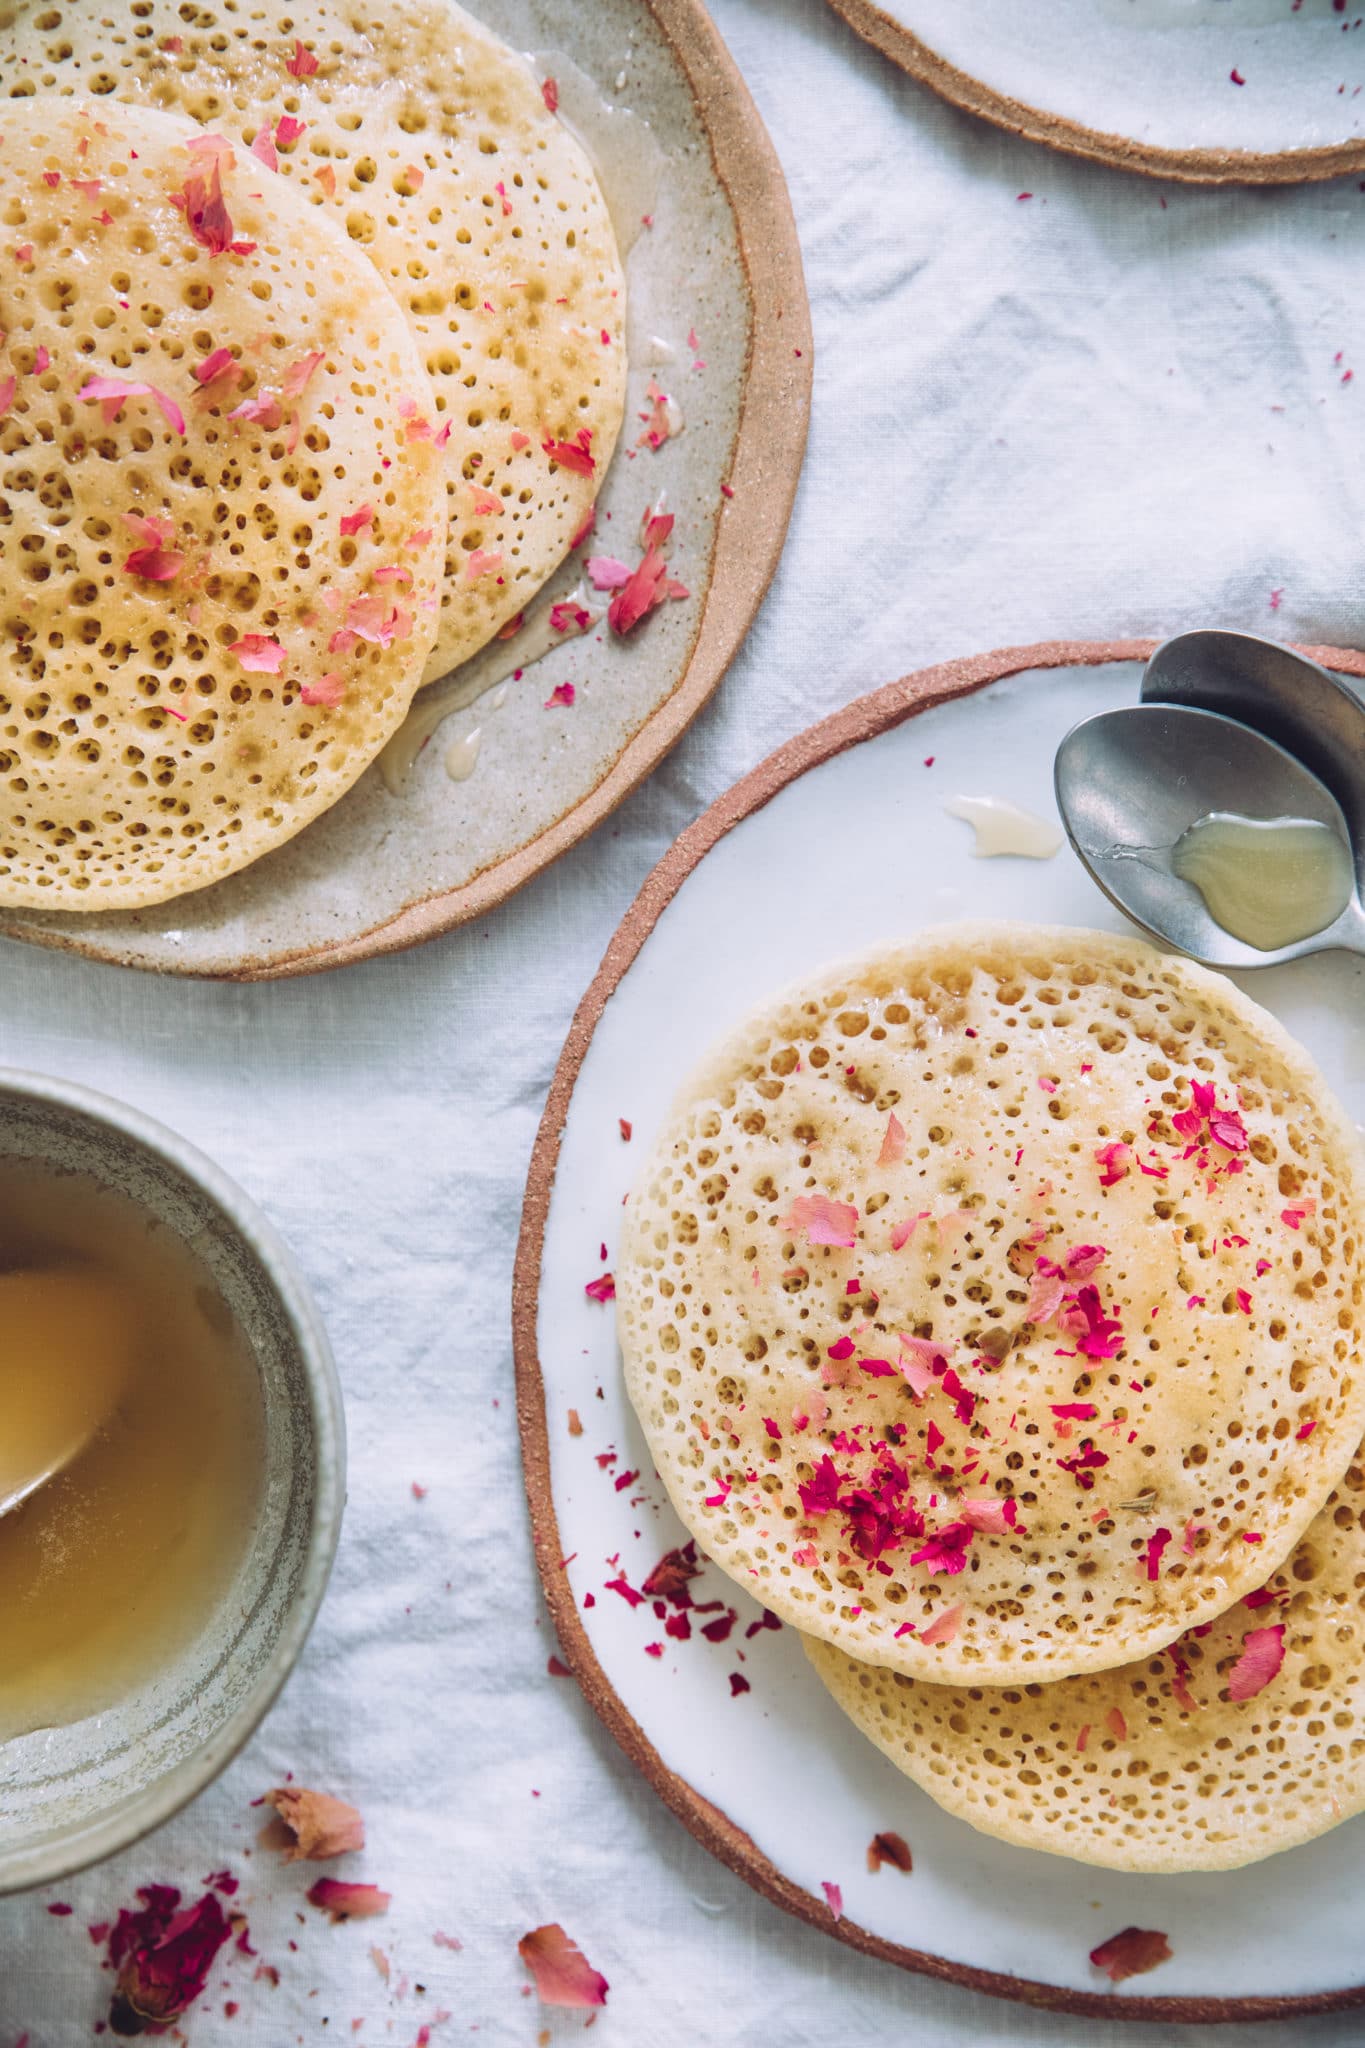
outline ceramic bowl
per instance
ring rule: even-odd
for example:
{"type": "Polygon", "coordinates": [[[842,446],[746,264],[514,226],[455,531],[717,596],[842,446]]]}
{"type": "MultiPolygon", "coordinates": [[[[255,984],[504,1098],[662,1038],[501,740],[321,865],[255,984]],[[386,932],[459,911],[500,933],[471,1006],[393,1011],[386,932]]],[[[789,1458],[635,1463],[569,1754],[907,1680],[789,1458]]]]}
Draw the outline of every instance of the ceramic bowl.
{"type": "Polygon", "coordinates": [[[164,1821],[208,1785],[252,1734],[288,1677],[322,1601],[337,1541],[344,1494],[345,1440],[340,1390],[325,1330],[289,1249],[246,1195],[203,1154],[157,1122],[109,1098],[45,1076],[0,1069],[0,1160],[28,1159],[85,1174],[129,1199],[181,1239],[208,1268],[244,1335],[256,1365],[264,1405],[266,1465],[255,1526],[234,1583],[189,1647],[114,1708],[75,1725],[41,1730],[0,1746],[0,1894],[55,1881],[126,1846],[164,1821]]]}

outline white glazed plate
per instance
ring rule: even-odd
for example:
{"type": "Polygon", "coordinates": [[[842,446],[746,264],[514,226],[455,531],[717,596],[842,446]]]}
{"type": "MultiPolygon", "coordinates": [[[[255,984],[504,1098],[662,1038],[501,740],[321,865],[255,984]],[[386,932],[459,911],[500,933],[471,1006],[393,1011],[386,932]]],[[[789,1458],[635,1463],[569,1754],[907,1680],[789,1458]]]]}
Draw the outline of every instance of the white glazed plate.
{"type": "MultiPolygon", "coordinates": [[[[1100,660],[1108,650],[1045,649],[968,663],[889,687],[794,741],[692,827],[646,885],[575,1020],[532,1166],[514,1315],[527,1478],[540,1563],[564,1647],[587,1696],[687,1825],[753,1883],[817,1924],[902,1964],[1073,2011],[1133,2007],[1174,2020],[1265,2016],[1264,1999],[1304,2009],[1363,2001],[1365,1817],[1311,1844],[1231,1875],[1127,1876],[992,1842],[943,1812],[857,1733],[822,1689],[790,1629],[744,1634],[762,1611],[711,1567],[690,1591],[742,1610],[727,1642],[691,1638],[672,1640],[649,1602],[635,1607],[608,1584],[620,1574],[633,1589],[686,1533],[668,1505],[624,1393],[612,1308],[585,1297],[584,1286],[614,1258],[622,1202],[688,1068],[710,1043],[764,997],[831,960],[942,921],[998,917],[1127,930],[1066,846],[1052,861],[974,858],[972,831],[942,810],[953,795],[999,795],[1052,819],[1052,761],[1059,739],[1081,717],[1138,699],[1140,659],[1100,660]],[[1114,1993],[1087,1960],[1091,1948],[1130,1924],[1168,1933],[1172,1959],[1114,1993]],[[865,1867],[873,1835],[900,1832],[913,1849],[913,1874],[865,1867]],[[841,1887],[844,1919],[836,1929],[824,1885],[841,1887]],[[920,702],[972,689],[911,716],[920,702]],[[732,1672],[752,1688],[732,1695],[732,1672]]],[[[1365,1122],[1364,963],[1339,954],[1236,978],[1310,1048],[1350,1111],[1365,1122]]]]}
{"type": "Polygon", "coordinates": [[[1155,173],[1189,179],[1277,182],[1342,174],[1365,161],[1365,35],[1354,4],[1340,12],[1331,0],[829,0],[860,34],[948,98],[1012,130],[1067,150],[1155,173]]]}

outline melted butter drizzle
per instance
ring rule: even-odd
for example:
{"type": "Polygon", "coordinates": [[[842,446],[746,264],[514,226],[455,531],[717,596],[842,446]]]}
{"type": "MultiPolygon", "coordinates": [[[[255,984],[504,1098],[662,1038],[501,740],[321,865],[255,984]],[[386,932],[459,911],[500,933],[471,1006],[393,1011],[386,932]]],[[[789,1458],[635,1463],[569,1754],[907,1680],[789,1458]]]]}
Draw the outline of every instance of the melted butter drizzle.
{"type": "Polygon", "coordinates": [[[467,780],[474,771],[478,758],[482,737],[481,727],[474,727],[471,732],[453,743],[446,752],[444,764],[446,773],[450,780],[457,782],[467,780]]]}
{"type": "Polygon", "coordinates": [[[446,678],[420,691],[405,721],[378,756],[380,775],[389,794],[402,796],[419,753],[443,722],[563,643],[591,630],[604,617],[604,610],[582,582],[562,599],[544,598],[516,634],[507,640],[495,640],[446,678]],[[551,625],[551,610],[559,603],[587,613],[587,623],[581,626],[572,617],[563,631],[551,625]]]}
{"type": "Polygon", "coordinates": [[[631,110],[610,101],[595,81],[562,51],[537,51],[529,60],[537,78],[554,77],[559,90],[558,116],[592,161],[624,262],[641,232],[645,218],[656,214],[665,156],[647,121],[631,110]]]}
{"type": "Polygon", "coordinates": [[[944,813],[972,825],[975,836],[973,855],[977,858],[1012,856],[1043,860],[1052,858],[1061,847],[1063,836],[1059,826],[1002,798],[955,796],[944,804],[944,813]]]}

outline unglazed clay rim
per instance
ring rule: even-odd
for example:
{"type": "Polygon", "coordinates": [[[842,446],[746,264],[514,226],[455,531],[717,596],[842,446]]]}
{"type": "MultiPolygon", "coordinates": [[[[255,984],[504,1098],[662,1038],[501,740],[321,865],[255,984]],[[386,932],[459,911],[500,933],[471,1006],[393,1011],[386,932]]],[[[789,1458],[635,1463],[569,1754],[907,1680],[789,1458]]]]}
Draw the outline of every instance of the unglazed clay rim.
{"type": "MultiPolygon", "coordinates": [[[[606,1677],[588,1638],[564,1570],[553,1496],[545,1397],[538,1353],[537,1324],[544,1239],[562,1136],[580,1070],[602,1012],[664,912],[694,869],[724,836],[810,769],[920,713],[1022,672],[1148,660],[1159,643],[1155,638],[1108,641],[1045,642],[959,659],[910,674],[851,703],[786,743],[712,804],[663,855],[624,916],[573,1019],[553,1080],[532,1155],[514,1272],[512,1315],[518,1418],[534,1547],[544,1595],[567,1661],[586,1699],[626,1754],[698,1842],[772,1903],[864,1954],[915,1972],[1043,2009],[1099,2018],[1214,2024],[1343,2010],[1365,2004],[1365,1984],[1303,1996],[1227,1998],[1076,1991],[961,1964],[889,1941],[845,1919],[834,1922],[827,1903],[789,1880],[730,1818],[669,1768],[606,1677]]],[[[1297,650],[1330,669],[1365,678],[1365,653],[1317,646],[1297,650]]]]}
{"type": "Polygon", "coordinates": [[[325,1594],[340,1533],[345,1494],[345,1426],[341,1390],[327,1334],[306,1283],[287,1244],[244,1191],[203,1153],[164,1125],[117,1100],[69,1082],[24,1070],[0,1068],[0,1109],[7,1095],[50,1106],[116,1132],[193,1184],[212,1203],[261,1267],[295,1344],[308,1393],[308,1421],[315,1457],[316,1482],[306,1547],[288,1616],[245,1701],[199,1748],[114,1812],[87,1825],[76,1824],[33,1847],[0,1855],[0,1896],[55,1882],[128,1847],[168,1820],[208,1786],[250,1739],[283,1687],[305,1644],[325,1594]]]}
{"type": "Polygon", "coordinates": [[[596,785],[532,840],[458,887],[433,893],[356,936],[263,960],[245,956],[232,968],[209,970],[168,959],[152,962],[99,940],[97,912],[87,937],[16,927],[6,937],[149,972],[248,982],[313,973],[408,949],[489,912],[559,858],[621,804],[657,766],[716,690],[760,607],[783,547],[806,445],[813,370],[812,334],[799,242],[783,172],[764,124],[735,64],[701,0],[643,0],[678,63],[710,143],[714,170],[733,214],[752,325],[743,394],[728,478],[733,490],[718,518],[701,617],[681,680],[668,698],[645,720],[596,785]]]}
{"type": "Polygon", "coordinates": [[[828,0],[828,4],[869,44],[951,104],[987,120],[1010,133],[1065,153],[1150,177],[1195,184],[1282,184],[1319,181],[1358,172],[1365,166],[1365,139],[1300,150],[1273,152],[1164,148],[1092,128],[1003,94],[943,59],[924,41],[869,0],[828,0]]]}

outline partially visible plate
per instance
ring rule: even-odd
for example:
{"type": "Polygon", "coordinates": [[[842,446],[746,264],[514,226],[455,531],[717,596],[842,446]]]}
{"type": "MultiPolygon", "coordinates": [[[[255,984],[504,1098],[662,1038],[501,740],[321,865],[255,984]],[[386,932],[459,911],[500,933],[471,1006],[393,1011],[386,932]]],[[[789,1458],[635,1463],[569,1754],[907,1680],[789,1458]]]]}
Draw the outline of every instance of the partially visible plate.
{"type": "Polygon", "coordinates": [[[828,0],[860,35],[951,102],[1021,136],[1130,170],[1192,182],[1292,183],[1341,175],[1365,168],[1365,36],[1354,7],[1344,10],[1332,0],[884,0],[828,0]]]}
{"type": "MultiPolygon", "coordinates": [[[[690,1639],[680,1642],[650,1601],[633,1602],[652,1567],[686,1535],[667,1501],[624,1393],[612,1309],[583,1292],[614,1258],[622,1203],[689,1064],[754,1004],[815,966],[934,922],[995,916],[1126,930],[1068,848],[1050,861],[973,858],[971,831],[942,810],[951,795],[997,795],[1052,816],[1052,755],[1065,730],[1086,714],[1136,700],[1148,642],[1019,648],[922,672],[865,697],[792,741],[712,806],[663,858],[622,923],[575,1018],[551,1091],[531,1165],[515,1279],[514,1332],[524,1463],[538,1563],[562,1649],[585,1695],[632,1760],[702,1844],[778,1904],[863,1952],[974,1988],[1067,2012],[1189,2021],[1254,2019],[1362,2005],[1364,1816],[1310,1844],[1239,1872],[1166,1877],[1125,1875],[994,1842],[940,1810],[845,1720],[807,1664],[794,1632],[761,1627],[761,1609],[712,1568],[690,1590],[740,1612],[722,1643],[701,1634],[722,1609],[690,1614],[690,1639]],[[1092,1947],[1131,1924],[1168,1933],[1172,1959],[1115,1993],[1087,1960],[1092,1947]],[[909,1841],[914,1871],[867,1871],[867,1846],[887,1829],[909,1841]],[[824,1886],[840,1888],[843,1917],[835,1919],[824,1886]]],[[[1362,961],[1338,954],[1237,978],[1311,1048],[1353,1115],[1365,1121],[1362,961]]],[[[1365,656],[1313,649],[1326,665],[1362,676],[1365,656]]]]}
{"type": "MultiPolygon", "coordinates": [[[[631,365],[626,426],[598,502],[597,549],[638,561],[641,514],[663,494],[676,519],[668,567],[692,595],[667,605],[622,641],[597,631],[563,645],[447,723],[419,760],[405,794],[392,797],[374,766],[334,809],[282,848],[235,876],[149,912],[117,914],[0,913],[0,934],[121,964],[170,973],[256,979],[310,972],[401,949],[488,911],[579,840],[649,773],[713,692],[753,620],[781,551],[805,445],[812,367],[810,323],[795,228],[780,166],[752,101],[701,0],[471,0],[477,14],[560,83],[560,101],[600,160],[612,210],[632,226],[648,211],[629,260],[631,365]],[[679,401],[684,430],[657,451],[635,446],[645,386],[652,375],[679,401]],[[443,765],[452,744],[478,726],[482,732],[473,774],[454,782],[443,765]],[[557,684],[574,683],[574,706],[543,707],[557,684]]],[[[577,555],[553,579],[546,596],[567,596],[582,572],[577,555]]]]}

